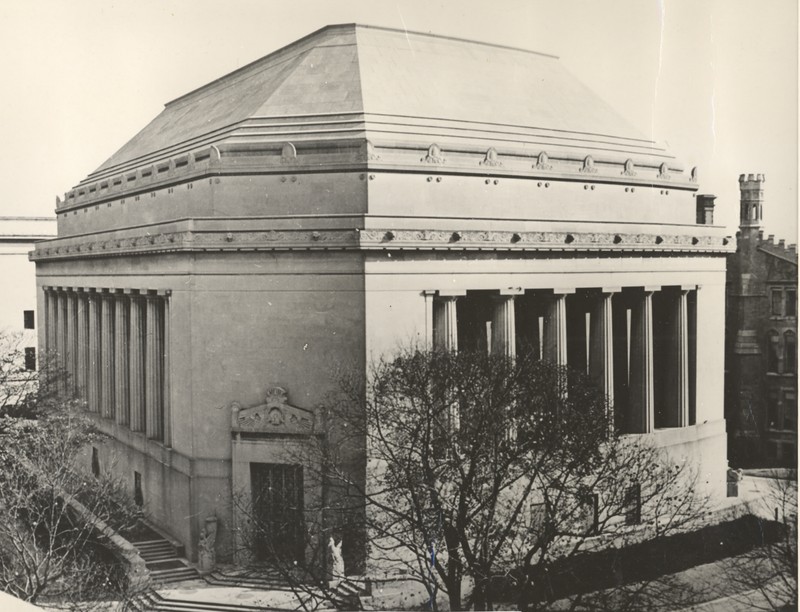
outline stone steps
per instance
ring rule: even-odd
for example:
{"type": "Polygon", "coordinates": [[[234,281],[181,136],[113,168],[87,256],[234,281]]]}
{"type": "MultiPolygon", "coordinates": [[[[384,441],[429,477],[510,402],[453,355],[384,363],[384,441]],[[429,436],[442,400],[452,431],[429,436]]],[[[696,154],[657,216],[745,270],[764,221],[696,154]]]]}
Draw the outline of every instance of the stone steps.
{"type": "Polygon", "coordinates": [[[279,608],[252,606],[244,604],[231,604],[216,602],[195,601],[164,597],[155,591],[149,591],[136,597],[130,604],[130,609],[139,612],[265,612],[289,612],[279,608]]]}
{"type": "Polygon", "coordinates": [[[337,610],[361,610],[362,607],[359,595],[364,592],[364,586],[353,580],[345,579],[339,582],[333,590],[332,601],[337,610]]]}
{"type": "Polygon", "coordinates": [[[213,586],[228,586],[268,590],[281,590],[286,591],[291,590],[287,582],[274,572],[254,572],[250,571],[238,572],[227,572],[220,570],[216,570],[204,576],[204,580],[209,584],[213,586]]]}
{"type": "Polygon", "coordinates": [[[161,538],[140,541],[131,543],[137,548],[140,555],[145,562],[147,568],[150,572],[150,576],[153,583],[168,583],[189,580],[199,577],[197,570],[189,564],[185,558],[179,556],[175,546],[166,539],[161,538]]]}

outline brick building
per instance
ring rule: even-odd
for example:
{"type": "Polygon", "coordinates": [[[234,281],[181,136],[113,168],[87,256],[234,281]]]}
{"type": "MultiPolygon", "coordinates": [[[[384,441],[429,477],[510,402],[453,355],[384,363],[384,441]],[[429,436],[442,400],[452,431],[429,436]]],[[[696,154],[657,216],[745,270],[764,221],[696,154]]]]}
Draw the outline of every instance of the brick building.
{"type": "Polygon", "coordinates": [[[737,251],[728,256],[726,320],[726,416],[729,428],[729,454],[732,466],[787,466],[796,464],[797,443],[797,291],[798,263],[796,246],[774,241],[773,234],[764,239],[762,226],[764,207],[764,176],[750,174],[739,177],[741,193],[740,226],[737,236],[737,251]]]}

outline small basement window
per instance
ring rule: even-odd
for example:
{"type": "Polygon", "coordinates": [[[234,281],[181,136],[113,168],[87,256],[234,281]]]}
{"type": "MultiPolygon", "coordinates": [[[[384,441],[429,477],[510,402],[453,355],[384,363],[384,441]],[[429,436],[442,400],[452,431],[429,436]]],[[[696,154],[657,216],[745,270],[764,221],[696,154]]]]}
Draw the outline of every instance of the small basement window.
{"type": "Polygon", "coordinates": [[[30,371],[36,371],[36,347],[27,347],[24,349],[25,357],[25,370],[30,371]]]}

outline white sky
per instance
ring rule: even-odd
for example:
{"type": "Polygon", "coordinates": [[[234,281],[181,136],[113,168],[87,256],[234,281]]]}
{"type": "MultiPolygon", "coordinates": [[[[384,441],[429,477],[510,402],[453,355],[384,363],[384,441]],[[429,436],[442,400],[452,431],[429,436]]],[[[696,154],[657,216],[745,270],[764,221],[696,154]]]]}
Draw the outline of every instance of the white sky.
{"type": "Polygon", "coordinates": [[[291,0],[284,2],[261,0],[31,0],[0,3],[0,72],[3,76],[0,129],[0,179],[5,187],[0,214],[52,215],[55,197],[78,183],[158,114],[166,102],[328,24],[354,22],[442,34],[514,46],[560,55],[562,63],[641,131],[666,145],[688,167],[699,166],[701,192],[717,194],[716,220],[734,231],[738,223],[738,174],[766,173],[765,231],[796,241],[798,189],[797,0],[452,0],[447,2],[430,0],[291,0]]]}

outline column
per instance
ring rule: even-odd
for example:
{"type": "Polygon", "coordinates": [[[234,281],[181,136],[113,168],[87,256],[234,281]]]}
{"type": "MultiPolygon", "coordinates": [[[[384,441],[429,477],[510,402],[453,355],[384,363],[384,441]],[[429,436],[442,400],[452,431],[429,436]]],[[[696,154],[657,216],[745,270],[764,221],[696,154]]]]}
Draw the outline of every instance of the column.
{"type": "Polygon", "coordinates": [[[653,366],[653,318],[652,299],[653,293],[661,287],[644,287],[641,293],[634,302],[631,314],[631,348],[630,371],[630,400],[629,421],[627,430],[631,433],[648,433],[653,431],[654,419],[653,366]]]}
{"type": "Polygon", "coordinates": [[[76,294],[70,291],[65,295],[66,303],[66,324],[65,359],[67,379],[67,386],[72,392],[76,391],[77,373],[77,332],[76,327],[77,321],[76,304],[76,294]]]}
{"type": "Polygon", "coordinates": [[[88,374],[88,406],[90,411],[98,412],[100,408],[101,397],[101,334],[100,297],[96,292],[88,293],[88,361],[89,365],[88,374]]]}
{"type": "Polygon", "coordinates": [[[505,290],[495,297],[492,318],[492,335],[491,350],[492,354],[503,355],[514,358],[516,351],[515,295],[521,294],[523,290],[505,290]]]}
{"type": "Polygon", "coordinates": [[[65,369],[66,335],[66,293],[60,288],[57,293],[56,324],[56,343],[57,359],[56,363],[61,370],[65,369]]]}
{"type": "Polygon", "coordinates": [[[434,333],[433,329],[434,325],[434,303],[436,292],[435,290],[423,290],[423,296],[425,308],[425,333],[424,346],[429,350],[433,349],[434,345],[434,333]]]}
{"type": "Polygon", "coordinates": [[[161,324],[160,297],[155,295],[148,295],[146,299],[146,331],[145,354],[145,396],[146,432],[148,439],[163,440],[162,370],[163,348],[163,338],[161,324]]]}
{"type": "Polygon", "coordinates": [[[457,313],[456,302],[458,296],[454,295],[450,295],[442,296],[440,293],[440,297],[434,302],[434,327],[433,332],[434,348],[442,350],[458,351],[457,313]]]}
{"type": "Polygon", "coordinates": [[[84,291],[79,291],[77,295],[76,322],[77,349],[76,362],[76,387],[78,395],[84,399],[88,399],[87,388],[87,384],[90,367],[89,358],[89,340],[88,331],[89,323],[88,300],[88,294],[84,291]]]}
{"type": "Polygon", "coordinates": [[[561,366],[567,366],[567,334],[566,311],[566,296],[576,290],[573,289],[554,289],[552,298],[549,302],[544,320],[543,339],[543,360],[561,366]]]}
{"type": "Polygon", "coordinates": [[[128,383],[129,372],[128,357],[129,352],[128,331],[128,311],[127,298],[118,292],[114,297],[115,301],[114,310],[114,389],[115,407],[114,414],[116,422],[123,425],[128,425],[130,421],[129,392],[128,383]]]}
{"type": "Polygon", "coordinates": [[[697,404],[696,399],[697,377],[697,314],[699,293],[701,288],[699,285],[687,293],[687,305],[688,367],[688,400],[689,408],[688,425],[695,425],[697,422],[697,404]]]}
{"type": "Polygon", "coordinates": [[[114,415],[114,316],[113,308],[114,306],[113,295],[104,292],[101,297],[101,366],[100,370],[101,376],[101,397],[100,402],[102,416],[111,419],[114,415]]]}
{"type": "Polygon", "coordinates": [[[46,329],[45,339],[47,352],[52,354],[56,349],[56,302],[54,290],[49,287],[44,287],[45,303],[46,329]]]}
{"type": "Polygon", "coordinates": [[[589,366],[590,376],[602,389],[612,409],[614,402],[614,363],[613,340],[613,313],[612,298],[621,288],[603,288],[595,303],[590,316],[590,345],[589,366]]]}
{"type": "Polygon", "coordinates": [[[681,287],[677,302],[676,330],[677,358],[677,427],[685,427],[690,424],[689,415],[690,406],[689,395],[689,356],[688,293],[693,287],[681,287]]]}
{"type": "Polygon", "coordinates": [[[144,368],[145,324],[143,298],[131,293],[129,308],[129,321],[130,325],[129,334],[129,395],[130,427],[132,431],[144,432],[145,430],[144,368]]]}

